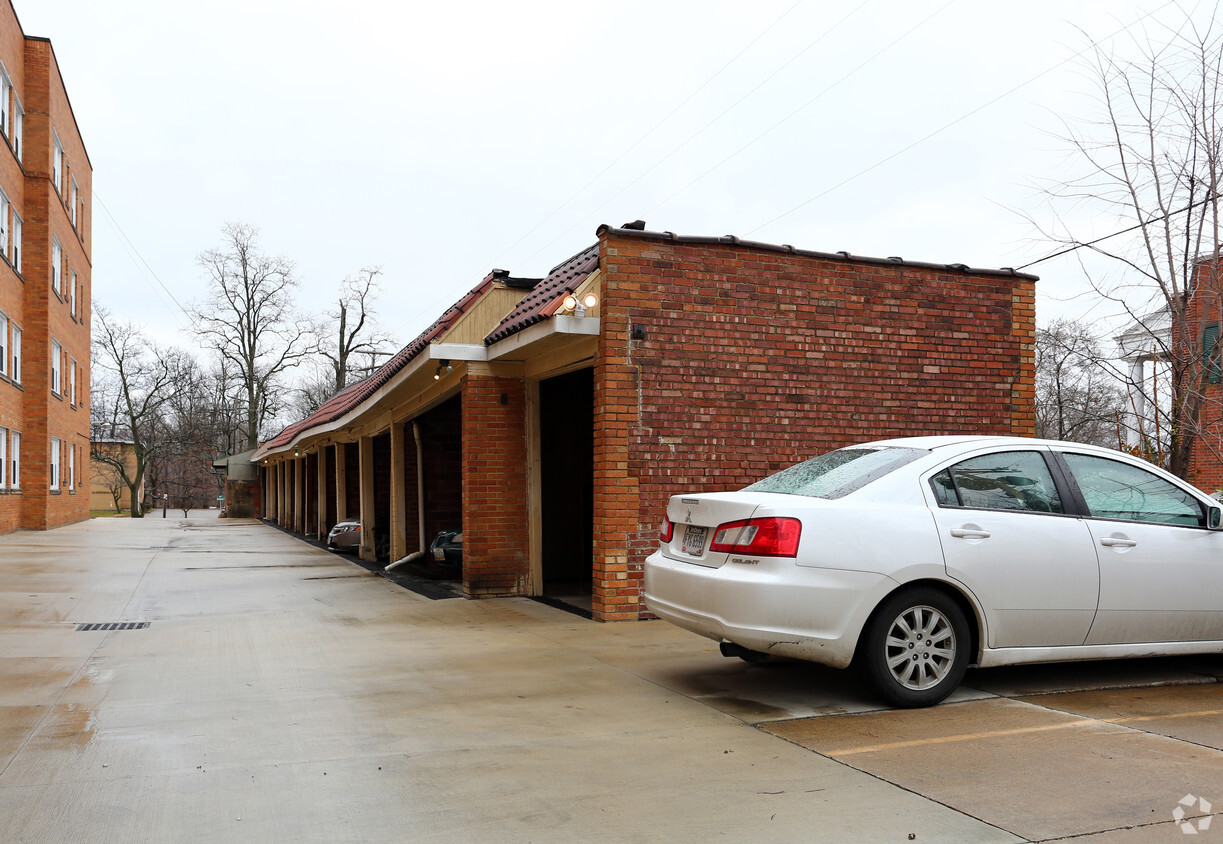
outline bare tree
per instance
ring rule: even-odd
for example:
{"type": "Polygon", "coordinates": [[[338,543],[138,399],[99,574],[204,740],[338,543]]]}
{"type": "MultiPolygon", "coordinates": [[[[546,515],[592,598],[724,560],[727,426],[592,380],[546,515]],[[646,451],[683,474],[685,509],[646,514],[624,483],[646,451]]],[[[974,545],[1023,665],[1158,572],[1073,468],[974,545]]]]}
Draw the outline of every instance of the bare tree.
{"type": "Polygon", "coordinates": [[[375,355],[383,351],[391,342],[376,321],[373,304],[380,290],[378,279],[382,272],[381,267],[364,267],[356,277],[349,277],[344,280],[335,308],[327,313],[330,323],[320,329],[320,338],[334,338],[320,340],[320,353],[328,360],[334,379],[333,394],[343,389],[356,372],[354,355],[375,355]]]}
{"type": "Polygon", "coordinates": [[[256,448],[264,424],[277,416],[283,396],[282,375],[315,352],[315,342],[311,324],[295,309],[294,292],[297,285],[293,264],[288,258],[267,256],[258,249],[258,229],[246,224],[229,223],[223,227],[224,246],[200,254],[199,261],[209,274],[210,292],[205,304],[195,307],[193,315],[205,346],[213,350],[238,381],[244,401],[246,448],[256,448]]]}
{"type": "Polygon", "coordinates": [[[159,451],[172,445],[164,423],[167,406],[184,384],[195,362],[178,351],[159,348],[140,333],[133,324],[115,321],[104,307],[95,304],[93,328],[93,364],[100,381],[106,381],[109,386],[92,396],[91,409],[94,440],[121,440],[131,444],[131,460],[122,448],[112,448],[99,441],[91,449],[91,459],[111,468],[129,490],[132,518],[143,515],[139,492],[147,469],[159,451]]]}
{"type": "Polygon", "coordinates": [[[1042,437],[1114,447],[1118,443],[1120,422],[1126,411],[1126,397],[1115,372],[1108,366],[1099,341],[1082,322],[1059,320],[1037,329],[1035,378],[1037,434],[1042,437]]]}
{"type": "MultiPolygon", "coordinates": [[[[1169,401],[1165,411],[1169,469],[1185,477],[1194,443],[1204,434],[1199,423],[1216,350],[1201,347],[1207,322],[1218,319],[1220,291],[1211,271],[1220,254],[1219,191],[1223,168],[1223,83],[1223,32],[1213,19],[1200,26],[1186,16],[1179,28],[1165,31],[1156,39],[1134,40],[1132,58],[1097,45],[1092,52],[1088,71],[1099,96],[1100,115],[1066,126],[1066,139],[1084,167],[1083,176],[1047,187],[1054,202],[1093,210],[1094,219],[1110,221],[1117,235],[1094,239],[1077,237],[1062,224],[1044,234],[1072,249],[1088,249],[1106,258],[1114,272],[1087,275],[1097,293],[1121,307],[1136,323],[1153,312],[1166,311],[1172,327],[1167,337],[1152,336],[1155,357],[1166,363],[1169,401]]],[[[1128,385],[1151,407],[1160,402],[1147,383],[1128,385]]]]}

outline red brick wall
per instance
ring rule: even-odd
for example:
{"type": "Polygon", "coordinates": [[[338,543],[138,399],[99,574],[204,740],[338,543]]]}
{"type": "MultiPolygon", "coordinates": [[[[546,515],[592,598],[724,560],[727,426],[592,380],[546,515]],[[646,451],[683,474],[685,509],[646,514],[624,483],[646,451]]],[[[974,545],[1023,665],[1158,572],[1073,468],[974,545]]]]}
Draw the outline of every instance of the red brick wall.
{"type": "MultiPolygon", "coordinates": [[[[1210,494],[1223,488],[1223,383],[1207,383],[1197,425],[1197,434],[1191,449],[1187,480],[1210,494]]],[[[1221,324],[1219,299],[1223,294],[1212,264],[1205,263],[1196,266],[1193,288],[1196,292],[1186,310],[1185,327],[1190,336],[1181,339],[1174,352],[1181,359],[1179,365],[1192,377],[1202,370],[1188,363],[1201,360],[1205,350],[1203,344],[1205,326],[1212,324],[1221,324]]]]}
{"type": "Polygon", "coordinates": [[[0,497],[0,530],[55,527],[89,517],[89,374],[91,169],[49,41],[23,36],[10,3],[0,4],[0,54],[25,111],[20,165],[9,143],[0,143],[0,186],[23,222],[21,275],[7,260],[0,261],[0,309],[22,332],[22,377],[20,385],[0,376],[0,426],[21,433],[21,491],[4,490],[0,497]],[[62,191],[56,192],[51,179],[53,133],[58,134],[65,154],[62,191]],[[63,289],[58,297],[51,289],[52,238],[58,239],[63,251],[63,289]],[[50,437],[61,439],[61,480],[58,492],[49,490],[50,437]],[[62,344],[62,389],[53,395],[50,388],[51,338],[62,344]],[[79,189],[76,222],[72,218],[71,187],[74,176],[79,189]],[[77,311],[72,313],[71,284],[73,270],[77,273],[77,311]],[[68,483],[74,474],[69,462],[75,453],[75,486],[68,483]],[[77,393],[70,393],[75,370],[77,393]]]}
{"type": "Polygon", "coordinates": [[[606,621],[638,618],[643,559],[657,546],[657,528],[670,494],[733,489],[803,459],[852,442],[902,435],[955,433],[1031,435],[1034,431],[1033,393],[1034,285],[1032,279],[804,256],[728,243],[694,243],[625,236],[608,229],[601,232],[603,285],[600,351],[595,363],[595,615],[606,621]],[[629,340],[634,324],[644,328],[645,340],[629,340]]]}
{"type": "Polygon", "coordinates": [[[525,594],[529,577],[525,387],[523,379],[475,373],[469,369],[462,382],[462,457],[464,547],[463,552],[464,592],[467,597],[488,597],[525,594]]]}

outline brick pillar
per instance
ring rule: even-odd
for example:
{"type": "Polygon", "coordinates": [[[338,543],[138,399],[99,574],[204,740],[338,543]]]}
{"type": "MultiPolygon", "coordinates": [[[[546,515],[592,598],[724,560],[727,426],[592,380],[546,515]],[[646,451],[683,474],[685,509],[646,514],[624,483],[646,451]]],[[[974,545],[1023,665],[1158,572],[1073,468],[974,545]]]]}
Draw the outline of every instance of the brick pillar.
{"type": "Polygon", "coordinates": [[[626,316],[627,308],[614,308],[619,293],[605,280],[600,349],[594,372],[594,447],[592,615],[598,621],[638,620],[643,609],[640,597],[643,580],[643,557],[630,558],[629,538],[636,538],[640,529],[639,479],[630,469],[637,456],[632,450],[631,441],[639,432],[638,395],[638,371],[630,359],[630,324],[626,316]]]}
{"type": "Polygon", "coordinates": [[[472,598],[527,594],[530,576],[529,553],[525,385],[523,378],[510,368],[469,362],[462,384],[462,456],[464,553],[463,558],[463,587],[465,596],[472,598]]]}

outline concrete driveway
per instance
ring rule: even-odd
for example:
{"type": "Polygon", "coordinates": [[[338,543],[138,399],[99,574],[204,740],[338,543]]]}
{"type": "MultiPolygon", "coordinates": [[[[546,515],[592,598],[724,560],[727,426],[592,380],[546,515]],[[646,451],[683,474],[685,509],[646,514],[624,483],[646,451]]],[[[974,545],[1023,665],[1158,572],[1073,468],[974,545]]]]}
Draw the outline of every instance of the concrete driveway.
{"type": "Polygon", "coordinates": [[[757,666],[719,657],[713,644],[659,622],[603,626],[526,599],[430,600],[256,521],[172,518],[104,519],[45,533],[0,536],[0,841],[710,841],[1020,841],[1086,836],[1091,841],[1185,840],[1172,812],[1192,793],[1185,817],[1201,826],[1202,798],[1223,804],[1223,705],[1218,658],[974,673],[953,703],[918,712],[882,711],[843,674],[797,663],[757,666]],[[139,629],[77,629],[137,622],[139,629]]]}

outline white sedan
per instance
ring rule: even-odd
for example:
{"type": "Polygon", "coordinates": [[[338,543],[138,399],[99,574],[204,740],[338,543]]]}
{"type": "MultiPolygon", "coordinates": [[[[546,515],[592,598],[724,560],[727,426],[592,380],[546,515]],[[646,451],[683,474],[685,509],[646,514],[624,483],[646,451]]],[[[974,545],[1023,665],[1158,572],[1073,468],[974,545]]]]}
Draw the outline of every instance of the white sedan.
{"type": "Polygon", "coordinates": [[[752,660],[780,654],[843,668],[855,664],[882,698],[897,706],[927,706],[941,701],[957,687],[969,665],[988,667],[1012,664],[1223,652],[1223,513],[1218,502],[1168,472],[1119,452],[1079,444],[1018,438],[947,436],[886,440],[840,449],[783,470],[737,492],[683,494],[670,497],[658,549],[645,563],[645,602],[654,615],[721,643],[723,654],[752,660]]]}

